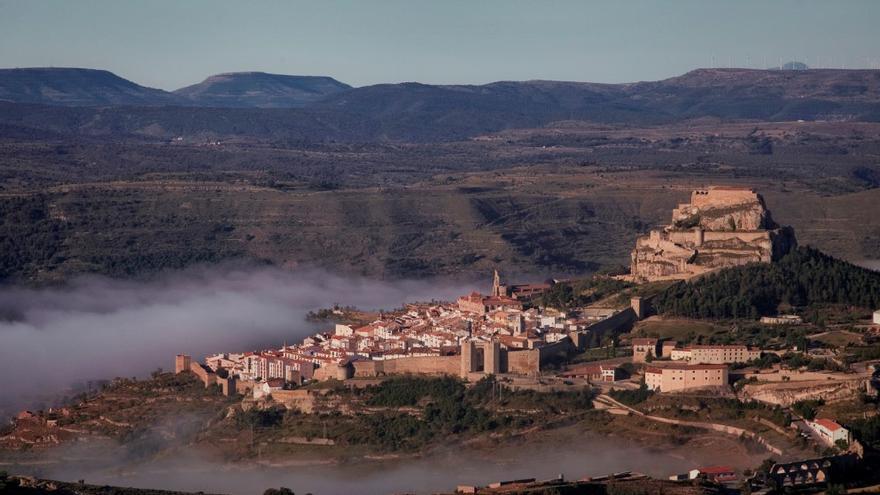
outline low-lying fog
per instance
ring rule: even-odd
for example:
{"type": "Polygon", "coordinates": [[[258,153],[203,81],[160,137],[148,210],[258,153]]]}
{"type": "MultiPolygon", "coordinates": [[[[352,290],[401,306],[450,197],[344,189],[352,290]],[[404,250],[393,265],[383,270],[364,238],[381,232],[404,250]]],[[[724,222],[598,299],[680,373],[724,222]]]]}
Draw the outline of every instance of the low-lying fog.
{"type": "Polygon", "coordinates": [[[157,488],[183,491],[253,495],[262,493],[266,488],[284,486],[300,494],[329,495],[411,493],[452,493],[459,484],[485,485],[494,481],[526,478],[551,479],[562,473],[568,480],[632,470],[659,477],[686,471],[700,464],[699,454],[678,450],[651,450],[624,440],[584,435],[563,435],[550,432],[542,439],[518,445],[505,445],[493,450],[445,449],[422,458],[340,464],[275,468],[238,467],[234,464],[219,465],[186,455],[170,460],[120,469],[98,469],[72,465],[39,468],[38,474],[52,479],[75,480],[82,479],[91,484],[157,488]]]}
{"type": "MultiPolygon", "coordinates": [[[[308,311],[337,303],[368,309],[399,307],[404,301],[450,299],[472,289],[476,284],[429,281],[380,281],[346,278],[314,270],[290,272],[277,269],[229,266],[185,270],[138,282],[92,277],[77,279],[61,289],[0,288],[0,376],[7,377],[3,397],[16,399],[6,404],[8,413],[23,405],[36,406],[34,398],[60,392],[78,382],[122,376],[144,376],[158,367],[171,368],[176,353],[188,353],[199,359],[208,353],[255,349],[299,340],[316,329],[303,318],[308,311]]],[[[645,449],[631,443],[594,436],[544,433],[524,444],[483,451],[450,448],[422,458],[292,467],[259,468],[214,463],[187,453],[144,463],[130,460],[124,445],[107,449],[73,445],[50,454],[61,463],[36,462],[14,468],[14,472],[70,481],[84,479],[90,483],[237,494],[261,493],[268,487],[288,486],[298,493],[330,494],[452,491],[458,485],[525,477],[550,478],[561,473],[573,478],[632,469],[660,476],[683,471],[701,462],[697,453],[679,449],[685,457],[645,449]]]]}
{"type": "Polygon", "coordinates": [[[157,368],[172,369],[174,354],[187,353],[200,359],[207,354],[228,351],[243,351],[296,342],[316,330],[316,326],[305,321],[307,311],[338,303],[368,309],[400,307],[404,301],[450,299],[471,288],[465,284],[424,281],[378,281],[359,278],[346,278],[317,270],[286,271],[267,267],[220,266],[196,268],[165,274],[148,281],[126,281],[95,277],[78,278],[62,288],[33,289],[12,287],[0,289],[0,376],[7,377],[0,405],[0,413],[9,413],[18,407],[38,407],[45,404],[39,398],[62,392],[86,381],[147,375],[157,368]]]}

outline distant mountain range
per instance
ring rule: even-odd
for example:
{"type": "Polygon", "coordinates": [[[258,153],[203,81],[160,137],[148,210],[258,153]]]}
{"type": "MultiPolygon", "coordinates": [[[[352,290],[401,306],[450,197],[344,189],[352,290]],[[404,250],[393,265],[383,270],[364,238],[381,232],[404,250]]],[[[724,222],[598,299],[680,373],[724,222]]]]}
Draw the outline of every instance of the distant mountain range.
{"type": "Polygon", "coordinates": [[[849,120],[880,121],[880,70],[795,70],[700,69],[662,81],[621,84],[545,81],[499,82],[482,85],[383,84],[354,88],[328,77],[285,76],[253,72],[222,74],[173,92],[143,87],[105,71],[85,69],[0,69],[0,102],[0,125],[17,135],[36,131],[96,135],[132,135],[164,139],[176,136],[234,137],[294,141],[430,141],[463,139],[504,129],[542,126],[556,121],[573,120],[641,125],[658,124],[707,117],[729,120],[849,120]]]}
{"type": "Polygon", "coordinates": [[[94,106],[117,105],[147,106],[176,104],[179,100],[175,95],[162,90],[144,87],[104,70],[72,68],[24,68],[22,69],[0,69],[0,101],[53,105],[76,106],[94,106]]]}
{"type": "Polygon", "coordinates": [[[182,88],[173,92],[144,87],[104,70],[72,68],[25,68],[21,69],[0,69],[0,101],[65,106],[190,106],[213,107],[288,108],[301,107],[327,96],[352,87],[329,77],[280,75],[257,72],[224,73],[209,77],[200,83],[182,88]]]}
{"type": "Polygon", "coordinates": [[[210,107],[247,107],[270,108],[292,108],[305,106],[322,98],[352,88],[330,77],[281,75],[258,72],[240,72],[214,75],[197,84],[176,90],[174,94],[195,105],[210,107]]]}

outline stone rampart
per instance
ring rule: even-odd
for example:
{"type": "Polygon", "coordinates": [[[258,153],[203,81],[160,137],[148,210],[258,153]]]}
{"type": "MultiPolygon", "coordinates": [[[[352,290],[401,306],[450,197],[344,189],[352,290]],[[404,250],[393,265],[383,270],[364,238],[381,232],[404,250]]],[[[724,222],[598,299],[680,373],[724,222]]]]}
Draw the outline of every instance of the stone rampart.
{"type": "Polygon", "coordinates": [[[439,374],[460,375],[461,358],[458,354],[451,356],[431,356],[409,357],[379,361],[369,360],[357,361],[353,363],[355,377],[371,377],[396,374],[439,374]]]}

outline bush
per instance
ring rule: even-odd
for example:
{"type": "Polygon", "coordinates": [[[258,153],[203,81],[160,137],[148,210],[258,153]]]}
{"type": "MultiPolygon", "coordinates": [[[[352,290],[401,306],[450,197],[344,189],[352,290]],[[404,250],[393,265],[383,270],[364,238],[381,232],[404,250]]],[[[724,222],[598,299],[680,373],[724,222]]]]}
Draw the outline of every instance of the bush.
{"type": "Polygon", "coordinates": [[[816,416],[818,408],[825,404],[824,400],[819,399],[817,400],[804,400],[795,402],[791,407],[793,411],[802,417],[808,420],[813,420],[816,416]]]}
{"type": "Polygon", "coordinates": [[[646,383],[642,383],[639,389],[635,390],[610,390],[609,395],[616,400],[624,404],[632,406],[643,402],[652,396],[654,392],[647,389],[646,383]]]}

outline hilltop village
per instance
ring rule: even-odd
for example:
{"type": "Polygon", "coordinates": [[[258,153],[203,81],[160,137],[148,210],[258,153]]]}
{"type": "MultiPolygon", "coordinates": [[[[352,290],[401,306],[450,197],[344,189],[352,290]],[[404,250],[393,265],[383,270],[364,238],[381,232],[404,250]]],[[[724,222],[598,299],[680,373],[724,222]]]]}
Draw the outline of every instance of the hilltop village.
{"type": "Polygon", "coordinates": [[[606,336],[631,327],[633,323],[644,316],[643,299],[634,296],[629,307],[582,308],[567,312],[545,307],[525,307],[531,298],[551,288],[553,283],[505,286],[496,270],[490,295],[475,292],[462,296],[454,303],[412,304],[363,326],[336,324],[333,330],[310,336],[300,343],[262,351],[208,355],[203,364],[193,362],[188,355],[176,356],[175,371],[193,371],[208,384],[218,383],[227,394],[255,391],[259,394],[314,380],[361,378],[410,373],[455,375],[467,380],[477,379],[481,376],[508,374],[535,378],[550,361],[560,362],[570,354],[587,349],[591,341],[595,347],[606,336]]]}
{"type": "MultiPolygon", "coordinates": [[[[213,445],[254,446],[275,446],[287,456],[292,444],[325,449],[371,442],[386,449],[405,449],[420,441],[460,432],[523,435],[571,422],[584,421],[605,434],[648,438],[644,432],[657,430],[661,441],[692,434],[725,436],[768,458],[761,470],[708,462],[683,473],[668,473],[672,481],[700,480],[735,487],[808,489],[856,476],[874,454],[879,438],[870,437],[878,396],[876,343],[880,340],[880,314],[852,304],[817,308],[780,301],[771,313],[723,319],[675,317],[693,304],[680,304],[688,293],[670,292],[684,282],[714,281],[709,275],[757,267],[763,273],[787,256],[798,254],[793,231],[774,223],[760,195],[750,189],[715,187],[694,191],[690,202],[675,209],[671,224],[636,241],[630,273],[597,275],[585,280],[548,280],[542,283],[510,284],[495,270],[489,294],[470,292],[451,302],[414,303],[358,324],[340,321],[300,342],[262,350],[225,350],[198,360],[181,353],[174,358],[174,375],[163,378],[162,391],[170,390],[173,380],[192,380],[200,385],[188,393],[229,407],[213,445]],[[393,429],[398,420],[404,433],[365,436],[364,429],[393,429]],[[249,440],[227,434],[243,425],[250,428],[249,440]],[[328,433],[328,417],[339,424],[328,433]]],[[[0,446],[61,443],[66,434],[61,426],[76,412],[22,413],[16,421],[17,429],[0,438],[0,446]]],[[[459,486],[459,493],[498,493],[537,486],[569,486],[563,479],[547,481],[521,480],[486,486],[459,486]]],[[[744,307],[749,300],[737,295],[701,297],[721,308],[744,307]]],[[[82,415],[103,429],[128,424],[101,411],[82,415]]],[[[620,479],[645,480],[639,473],[628,473],[620,479]]],[[[345,316],[339,308],[324,312],[332,317],[345,316]]],[[[852,270],[836,263],[829,270],[852,270]]]]}

